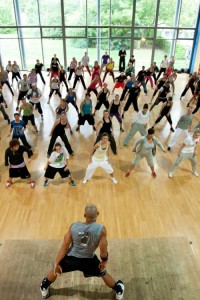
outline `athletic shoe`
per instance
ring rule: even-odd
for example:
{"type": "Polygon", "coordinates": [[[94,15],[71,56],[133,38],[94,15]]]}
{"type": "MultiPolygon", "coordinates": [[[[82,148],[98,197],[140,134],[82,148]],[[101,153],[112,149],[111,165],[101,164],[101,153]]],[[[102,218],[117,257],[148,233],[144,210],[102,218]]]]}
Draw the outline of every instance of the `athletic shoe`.
{"type": "Polygon", "coordinates": [[[96,131],[96,127],[94,126],[93,125],[93,130],[96,131]]]}
{"type": "Polygon", "coordinates": [[[75,182],[73,181],[71,181],[71,186],[74,187],[75,187],[75,182]]]}
{"type": "Polygon", "coordinates": [[[76,131],[79,131],[80,129],[79,125],[76,129],[76,131]]]}
{"type": "Polygon", "coordinates": [[[50,295],[50,287],[47,288],[47,289],[40,287],[41,294],[43,299],[47,299],[50,295]]]}
{"type": "Polygon", "coordinates": [[[168,147],[167,150],[170,151],[171,149],[171,147],[168,147]]]}
{"type": "Polygon", "coordinates": [[[48,181],[44,181],[44,182],[43,186],[46,187],[47,186],[49,182],[48,181]]]}
{"type": "Polygon", "coordinates": [[[7,181],[6,184],[6,188],[10,188],[9,187],[12,183],[9,181],[7,181]]]}
{"type": "Polygon", "coordinates": [[[10,124],[10,119],[6,120],[8,121],[8,124],[10,124]]]}
{"type": "Polygon", "coordinates": [[[17,105],[16,110],[17,111],[18,111],[19,107],[17,105]]]}
{"type": "Polygon", "coordinates": [[[123,298],[125,287],[122,281],[120,280],[119,279],[116,283],[118,284],[116,285],[121,287],[121,292],[117,293],[116,294],[116,300],[123,300],[123,298]]]}
{"type": "Polygon", "coordinates": [[[40,134],[39,133],[38,129],[37,131],[36,129],[36,135],[40,134]]]}
{"type": "Polygon", "coordinates": [[[112,180],[114,184],[117,184],[117,180],[113,177],[111,177],[111,181],[112,180]]]}
{"type": "Polygon", "coordinates": [[[129,177],[130,176],[130,172],[127,172],[125,175],[125,177],[129,177]]]}
{"type": "Polygon", "coordinates": [[[73,151],[70,155],[70,156],[74,156],[75,155],[73,151]]]}
{"type": "Polygon", "coordinates": [[[31,188],[34,188],[35,186],[35,181],[31,181],[30,184],[31,188]]]}
{"type": "Polygon", "coordinates": [[[157,176],[155,172],[152,172],[152,177],[155,179],[157,176]]]}
{"type": "Polygon", "coordinates": [[[70,134],[73,135],[73,131],[71,130],[70,129],[70,134]]]}
{"type": "Polygon", "coordinates": [[[197,171],[193,171],[193,173],[197,178],[199,175],[197,171]]]}
{"type": "Polygon", "coordinates": [[[43,114],[41,114],[41,119],[43,122],[44,119],[43,114]]]}
{"type": "Polygon", "coordinates": [[[172,178],[173,176],[172,172],[169,172],[168,175],[169,178],[172,178]]]}
{"type": "Polygon", "coordinates": [[[87,183],[87,179],[85,177],[83,180],[83,184],[86,184],[87,183]]]}
{"type": "Polygon", "coordinates": [[[171,126],[170,131],[174,132],[173,126],[172,128],[171,126]]]}
{"type": "Polygon", "coordinates": [[[119,129],[121,130],[119,131],[124,132],[124,129],[122,128],[119,129]]]}

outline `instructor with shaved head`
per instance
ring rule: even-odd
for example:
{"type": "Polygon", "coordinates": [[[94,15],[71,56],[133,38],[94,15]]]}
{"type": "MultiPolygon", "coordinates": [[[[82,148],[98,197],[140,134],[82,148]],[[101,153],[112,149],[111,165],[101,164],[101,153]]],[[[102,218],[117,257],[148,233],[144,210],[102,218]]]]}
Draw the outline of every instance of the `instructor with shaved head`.
{"type": "Polygon", "coordinates": [[[117,300],[122,300],[124,292],[124,285],[121,280],[116,281],[106,272],[106,265],[108,261],[107,238],[107,233],[104,225],[96,223],[96,220],[99,214],[97,207],[93,204],[87,204],[84,211],[85,222],[80,222],[72,223],[64,238],[63,243],[58,253],[54,262],[54,267],[43,280],[40,287],[41,294],[44,299],[48,298],[50,295],[50,286],[57,278],[57,277],[63,273],[75,271],[81,271],[85,277],[101,277],[107,286],[111,288],[115,291],[117,300]],[[95,253],[94,253],[99,246],[101,260],[99,260],[95,253]]]}

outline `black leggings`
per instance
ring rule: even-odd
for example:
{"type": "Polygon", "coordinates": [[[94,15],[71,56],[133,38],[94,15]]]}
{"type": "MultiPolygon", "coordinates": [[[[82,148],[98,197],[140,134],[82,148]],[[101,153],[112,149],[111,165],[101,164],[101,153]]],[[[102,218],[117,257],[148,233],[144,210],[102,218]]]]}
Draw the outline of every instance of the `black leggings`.
{"type": "Polygon", "coordinates": [[[93,91],[96,96],[98,95],[97,89],[94,89],[88,88],[87,92],[89,93],[93,91]]]}
{"type": "Polygon", "coordinates": [[[6,82],[1,82],[2,88],[5,83],[8,87],[13,96],[14,96],[14,93],[12,89],[8,80],[4,81],[6,82]]]}
{"type": "Polygon", "coordinates": [[[84,89],[86,89],[85,83],[82,75],[76,75],[75,80],[73,85],[73,89],[74,89],[76,85],[78,80],[80,79],[82,83],[84,89]]]}
{"type": "Polygon", "coordinates": [[[94,125],[94,118],[93,116],[89,114],[85,114],[83,115],[79,114],[79,116],[78,125],[81,126],[79,125],[84,125],[85,121],[88,121],[89,125],[95,126],[94,125]]]}
{"type": "Polygon", "coordinates": [[[69,74],[68,81],[71,80],[72,74],[74,73],[75,75],[75,69],[70,69],[69,74]]]}
{"type": "Polygon", "coordinates": [[[25,148],[26,147],[27,149],[31,149],[31,146],[28,142],[25,135],[20,136],[16,136],[14,135],[13,134],[12,139],[16,138],[14,139],[20,139],[22,142],[25,148]]]}
{"type": "Polygon", "coordinates": [[[160,68],[160,70],[158,74],[157,79],[158,80],[160,76],[164,71],[165,74],[166,68],[160,68]]]}
{"type": "Polygon", "coordinates": [[[40,115],[41,114],[42,116],[43,112],[43,111],[41,107],[41,103],[40,102],[35,104],[36,103],[34,103],[30,101],[30,105],[31,103],[34,108],[34,104],[36,106],[36,110],[37,108],[40,115]]]}
{"type": "MultiPolygon", "coordinates": [[[[110,145],[113,153],[116,154],[117,154],[117,148],[116,143],[114,137],[111,133],[108,133],[109,137],[110,145]]],[[[100,132],[97,137],[94,145],[100,141],[102,136],[102,133],[100,132]]]]}
{"type": "Polygon", "coordinates": [[[96,106],[95,105],[95,110],[99,110],[100,109],[103,104],[106,108],[107,110],[109,107],[109,101],[107,100],[98,100],[96,106]]]}
{"type": "Polygon", "coordinates": [[[78,107],[75,101],[73,101],[75,100],[71,101],[68,102],[67,100],[68,105],[70,102],[75,108],[78,114],[79,112],[78,107]]]}
{"type": "Polygon", "coordinates": [[[54,92],[55,90],[56,94],[58,94],[61,99],[61,94],[59,90],[60,89],[51,89],[49,96],[49,100],[50,99],[54,92]]]}
{"type": "Polygon", "coordinates": [[[113,70],[108,71],[110,70],[105,70],[105,73],[103,78],[103,82],[104,82],[106,77],[109,72],[111,76],[112,76],[113,80],[114,83],[115,81],[113,70]]]}
{"type": "MultiPolygon", "coordinates": [[[[59,137],[62,139],[62,140],[66,148],[70,155],[74,152],[73,151],[66,135],[66,134],[63,135],[59,137]]],[[[58,138],[58,135],[53,133],[51,138],[47,154],[50,156],[52,151],[57,138],[58,138]]]]}
{"type": "Polygon", "coordinates": [[[131,87],[129,87],[125,86],[121,95],[120,100],[121,101],[123,101],[127,91],[130,90],[131,87]]]}
{"type": "Polygon", "coordinates": [[[20,80],[21,78],[20,73],[18,72],[12,72],[12,83],[15,78],[16,80],[17,82],[19,77],[20,80]]]}
{"type": "Polygon", "coordinates": [[[196,107],[192,113],[193,114],[194,114],[199,110],[200,106],[200,96],[199,94],[197,102],[196,107]]]}
{"type": "Polygon", "coordinates": [[[42,74],[42,71],[36,71],[36,74],[39,74],[41,79],[44,84],[45,84],[45,82],[44,78],[42,74]]]}
{"type": "Polygon", "coordinates": [[[60,79],[60,83],[63,82],[64,82],[65,86],[67,90],[68,93],[69,90],[68,85],[65,78],[64,79],[60,79]]]}
{"type": "Polygon", "coordinates": [[[170,125],[172,125],[172,121],[170,113],[169,115],[162,114],[164,115],[161,114],[157,119],[156,118],[155,124],[159,123],[164,116],[166,117],[168,122],[169,122],[170,125]]]}
{"type": "Polygon", "coordinates": [[[190,85],[187,85],[181,95],[181,97],[185,96],[185,95],[189,88],[190,88],[193,96],[195,89],[194,85],[188,86],[190,85]]]}
{"type": "Polygon", "coordinates": [[[132,99],[129,97],[125,105],[124,110],[124,111],[128,111],[129,108],[132,103],[133,106],[135,111],[138,112],[139,111],[138,107],[137,98],[133,99],[132,99]]]}

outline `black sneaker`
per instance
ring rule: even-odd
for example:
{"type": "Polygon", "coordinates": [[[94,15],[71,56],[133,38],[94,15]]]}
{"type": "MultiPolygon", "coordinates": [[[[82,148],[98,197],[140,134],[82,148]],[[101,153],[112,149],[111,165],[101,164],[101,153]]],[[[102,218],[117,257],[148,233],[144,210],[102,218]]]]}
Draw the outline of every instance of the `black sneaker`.
{"type": "Polygon", "coordinates": [[[33,151],[30,149],[29,151],[31,156],[33,156],[33,151]]]}
{"type": "Polygon", "coordinates": [[[124,112],[122,115],[122,119],[124,119],[124,112]]]}
{"type": "Polygon", "coordinates": [[[116,300],[123,300],[124,291],[125,287],[122,281],[120,280],[119,279],[116,283],[118,287],[119,285],[121,288],[121,292],[119,292],[117,293],[116,291],[116,300]]]}
{"type": "Polygon", "coordinates": [[[170,151],[171,149],[171,147],[168,147],[167,150],[170,151]]]}
{"type": "Polygon", "coordinates": [[[7,120],[8,124],[10,124],[10,119],[7,120]]]}
{"type": "Polygon", "coordinates": [[[171,126],[170,131],[174,132],[173,126],[172,128],[171,126]]]}
{"type": "Polygon", "coordinates": [[[18,111],[19,107],[17,105],[16,110],[17,111],[18,111]]]}

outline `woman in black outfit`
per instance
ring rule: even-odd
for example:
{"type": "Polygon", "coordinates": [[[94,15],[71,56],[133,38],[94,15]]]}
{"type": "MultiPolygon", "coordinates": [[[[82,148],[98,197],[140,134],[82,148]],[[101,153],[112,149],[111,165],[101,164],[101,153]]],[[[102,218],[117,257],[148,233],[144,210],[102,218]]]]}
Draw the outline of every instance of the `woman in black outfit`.
{"type": "Polygon", "coordinates": [[[110,90],[107,87],[107,83],[103,83],[103,87],[101,91],[98,93],[97,98],[97,103],[95,107],[94,113],[94,115],[96,111],[100,109],[103,104],[106,108],[107,110],[109,107],[109,103],[108,98],[110,94],[110,90]]]}
{"type": "Polygon", "coordinates": [[[68,85],[66,81],[66,72],[63,68],[63,66],[61,66],[59,74],[60,83],[60,85],[62,81],[65,85],[67,90],[68,93],[69,90],[68,85]]]}
{"type": "Polygon", "coordinates": [[[159,116],[156,120],[153,126],[152,127],[152,128],[156,127],[154,126],[159,123],[164,116],[165,116],[170,125],[170,129],[173,133],[174,131],[174,130],[172,126],[172,122],[171,115],[170,113],[173,105],[173,99],[172,97],[168,97],[167,102],[164,103],[160,111],[160,115],[159,116]]]}
{"type": "Polygon", "coordinates": [[[95,143],[95,144],[99,142],[103,133],[107,133],[109,137],[110,144],[112,151],[116,156],[117,154],[117,148],[113,133],[112,126],[112,122],[110,117],[109,114],[108,110],[105,110],[103,114],[103,118],[97,125],[97,137],[95,143]]]}
{"type": "Polygon", "coordinates": [[[43,83],[43,84],[47,84],[46,83],[42,74],[42,69],[44,65],[37,59],[36,61],[35,68],[36,74],[39,74],[43,83]]]}
{"type": "Polygon", "coordinates": [[[73,151],[67,137],[65,132],[65,128],[69,128],[71,133],[72,133],[70,125],[67,119],[66,114],[65,112],[62,112],[60,118],[56,120],[51,130],[50,134],[51,138],[47,154],[48,157],[50,157],[52,151],[56,140],[59,135],[65,146],[69,153],[69,154],[73,156],[73,151]]]}

